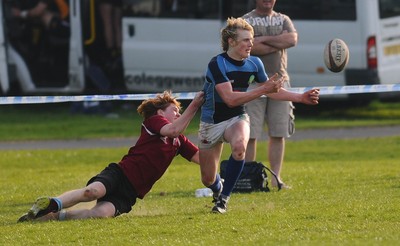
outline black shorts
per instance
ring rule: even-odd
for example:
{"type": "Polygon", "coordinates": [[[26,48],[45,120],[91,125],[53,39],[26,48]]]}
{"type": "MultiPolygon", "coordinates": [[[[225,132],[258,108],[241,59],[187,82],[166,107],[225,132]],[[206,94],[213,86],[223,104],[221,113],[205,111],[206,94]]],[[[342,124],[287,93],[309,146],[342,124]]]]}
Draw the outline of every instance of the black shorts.
{"type": "Polygon", "coordinates": [[[105,185],[106,191],[105,196],[97,200],[98,202],[102,201],[106,201],[112,203],[115,208],[115,212],[114,217],[131,211],[132,207],[136,202],[137,197],[137,193],[123,172],[119,165],[115,163],[111,163],[100,173],[89,180],[87,184],[88,185],[96,181],[100,182],[105,185]]]}

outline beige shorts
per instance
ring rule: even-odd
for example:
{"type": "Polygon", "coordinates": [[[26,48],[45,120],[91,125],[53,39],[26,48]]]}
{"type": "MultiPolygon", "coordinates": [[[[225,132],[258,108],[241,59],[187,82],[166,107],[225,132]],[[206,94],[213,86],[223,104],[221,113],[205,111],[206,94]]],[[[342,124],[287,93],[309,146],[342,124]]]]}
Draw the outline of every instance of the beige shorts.
{"type": "Polygon", "coordinates": [[[225,121],[215,124],[210,123],[200,122],[199,134],[198,135],[199,139],[199,143],[198,147],[201,149],[205,149],[210,148],[214,146],[219,142],[227,142],[224,138],[224,134],[226,129],[238,122],[243,120],[249,124],[250,124],[249,116],[247,114],[243,114],[238,116],[229,119],[225,121]]]}
{"type": "Polygon", "coordinates": [[[294,115],[293,111],[294,109],[293,103],[288,101],[280,101],[276,100],[266,97],[262,97],[254,100],[246,104],[246,111],[250,118],[250,138],[255,139],[259,138],[263,133],[265,122],[268,127],[268,135],[272,137],[283,137],[287,138],[294,134],[295,130],[294,115]]]}

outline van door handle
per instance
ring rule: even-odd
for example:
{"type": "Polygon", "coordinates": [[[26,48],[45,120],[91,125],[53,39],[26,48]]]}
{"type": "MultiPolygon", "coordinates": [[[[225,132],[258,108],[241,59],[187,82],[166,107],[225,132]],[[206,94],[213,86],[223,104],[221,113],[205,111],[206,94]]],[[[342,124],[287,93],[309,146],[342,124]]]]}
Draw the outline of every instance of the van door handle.
{"type": "Polygon", "coordinates": [[[128,26],[128,33],[129,37],[133,37],[135,34],[135,26],[131,24],[131,25],[128,26]]]}

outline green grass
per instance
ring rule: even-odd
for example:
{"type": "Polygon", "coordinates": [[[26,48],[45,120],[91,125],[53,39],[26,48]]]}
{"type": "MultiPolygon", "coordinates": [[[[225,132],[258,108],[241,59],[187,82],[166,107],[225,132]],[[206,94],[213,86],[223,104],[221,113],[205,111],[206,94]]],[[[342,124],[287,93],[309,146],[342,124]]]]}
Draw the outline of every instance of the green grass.
{"type": "MultiPolygon", "coordinates": [[[[109,162],[118,162],[129,148],[49,150],[0,150],[0,245],[240,245],[395,245],[400,239],[398,231],[400,227],[400,153],[400,137],[358,139],[287,141],[283,175],[287,183],[293,186],[292,190],[264,193],[234,194],[229,205],[229,212],[224,215],[210,214],[211,205],[210,198],[194,198],[194,191],[201,187],[199,168],[178,157],[144,200],[138,200],[131,213],[112,219],[96,219],[77,221],[34,223],[16,223],[17,219],[29,208],[36,197],[43,195],[55,196],[62,192],[84,186],[89,178],[101,171],[109,162]]],[[[117,104],[113,111],[119,118],[109,118],[103,115],[71,114],[69,104],[0,106],[0,141],[55,139],[72,139],[126,137],[138,135],[141,121],[132,102],[129,109],[124,109],[117,104]]],[[[334,105],[321,102],[320,106],[312,107],[298,105],[296,112],[296,129],[395,125],[400,125],[400,102],[389,103],[375,102],[366,106],[334,105]]],[[[266,142],[258,144],[258,160],[267,163],[266,142]]],[[[199,120],[198,115],[189,126],[187,133],[192,134],[197,132],[199,120]]],[[[225,148],[223,159],[227,158],[229,147],[225,148]]],[[[92,203],[82,205],[88,207],[92,203]]]]}
{"type": "MultiPolygon", "coordinates": [[[[264,193],[234,194],[231,199],[228,213],[223,215],[210,214],[211,198],[194,198],[194,190],[201,187],[199,167],[178,157],[144,200],[138,200],[131,213],[112,219],[96,219],[77,221],[33,223],[15,223],[19,216],[26,211],[37,196],[46,195],[57,195],[64,191],[84,186],[87,180],[101,170],[110,162],[119,161],[128,148],[15,151],[0,151],[0,180],[2,188],[0,192],[0,245],[215,245],[361,245],[394,245],[399,242],[400,214],[400,155],[399,151],[400,137],[345,140],[324,140],[288,141],[286,158],[283,173],[286,182],[293,186],[292,190],[264,193]]],[[[266,142],[259,144],[259,160],[266,162],[266,142]]],[[[226,147],[222,157],[227,158],[229,148],[226,147]]]]}
{"type": "Polygon", "coordinates": [[[354,105],[349,102],[340,102],[334,103],[321,101],[321,105],[315,106],[311,106],[297,105],[298,110],[296,114],[296,127],[299,129],[326,128],[334,128],[341,127],[346,128],[350,127],[377,126],[383,126],[400,125],[400,102],[386,102],[374,101],[367,105],[354,105]]]}
{"type": "Polygon", "coordinates": [[[71,113],[70,108],[68,104],[50,104],[48,105],[16,105],[0,107],[1,118],[0,131],[2,140],[23,140],[58,139],[72,139],[95,138],[120,137],[126,137],[136,135],[140,132],[141,119],[137,113],[133,110],[121,111],[118,118],[108,117],[101,114],[93,114],[71,113]]]}
{"type": "MultiPolygon", "coordinates": [[[[19,140],[64,139],[106,138],[109,137],[129,137],[139,135],[140,127],[142,119],[136,112],[136,105],[130,101],[130,109],[122,109],[121,104],[116,104],[112,112],[118,114],[118,118],[109,117],[99,114],[75,114],[71,113],[69,104],[27,105],[13,105],[9,106],[5,105],[0,106],[0,141],[19,140]]],[[[379,102],[374,102],[366,106],[353,106],[349,104],[328,103],[321,101],[321,105],[313,106],[295,105],[298,109],[295,111],[296,119],[296,129],[351,127],[385,125],[400,125],[400,102],[385,103],[379,102]]],[[[186,133],[193,134],[197,133],[199,122],[199,116],[198,114],[188,127],[186,133]]]]}

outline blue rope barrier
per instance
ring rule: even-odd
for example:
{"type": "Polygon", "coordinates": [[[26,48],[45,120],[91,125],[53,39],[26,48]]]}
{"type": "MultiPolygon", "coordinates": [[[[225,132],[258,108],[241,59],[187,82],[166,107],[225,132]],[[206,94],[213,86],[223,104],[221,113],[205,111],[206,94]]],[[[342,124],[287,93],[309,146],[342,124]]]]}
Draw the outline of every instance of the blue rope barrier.
{"type": "MultiPolygon", "coordinates": [[[[110,101],[114,100],[135,101],[141,101],[155,97],[158,93],[151,93],[149,94],[131,94],[109,95],[76,95],[54,96],[14,96],[0,97],[0,105],[15,104],[31,104],[54,103],[71,102],[94,101],[110,101]]],[[[298,87],[290,88],[289,91],[301,93],[314,88],[320,88],[320,95],[328,95],[351,94],[369,93],[390,92],[395,92],[400,91],[400,84],[377,84],[375,85],[361,85],[339,86],[306,87],[298,87]]],[[[196,93],[197,92],[181,92],[172,94],[181,100],[193,99],[196,93]]]]}

